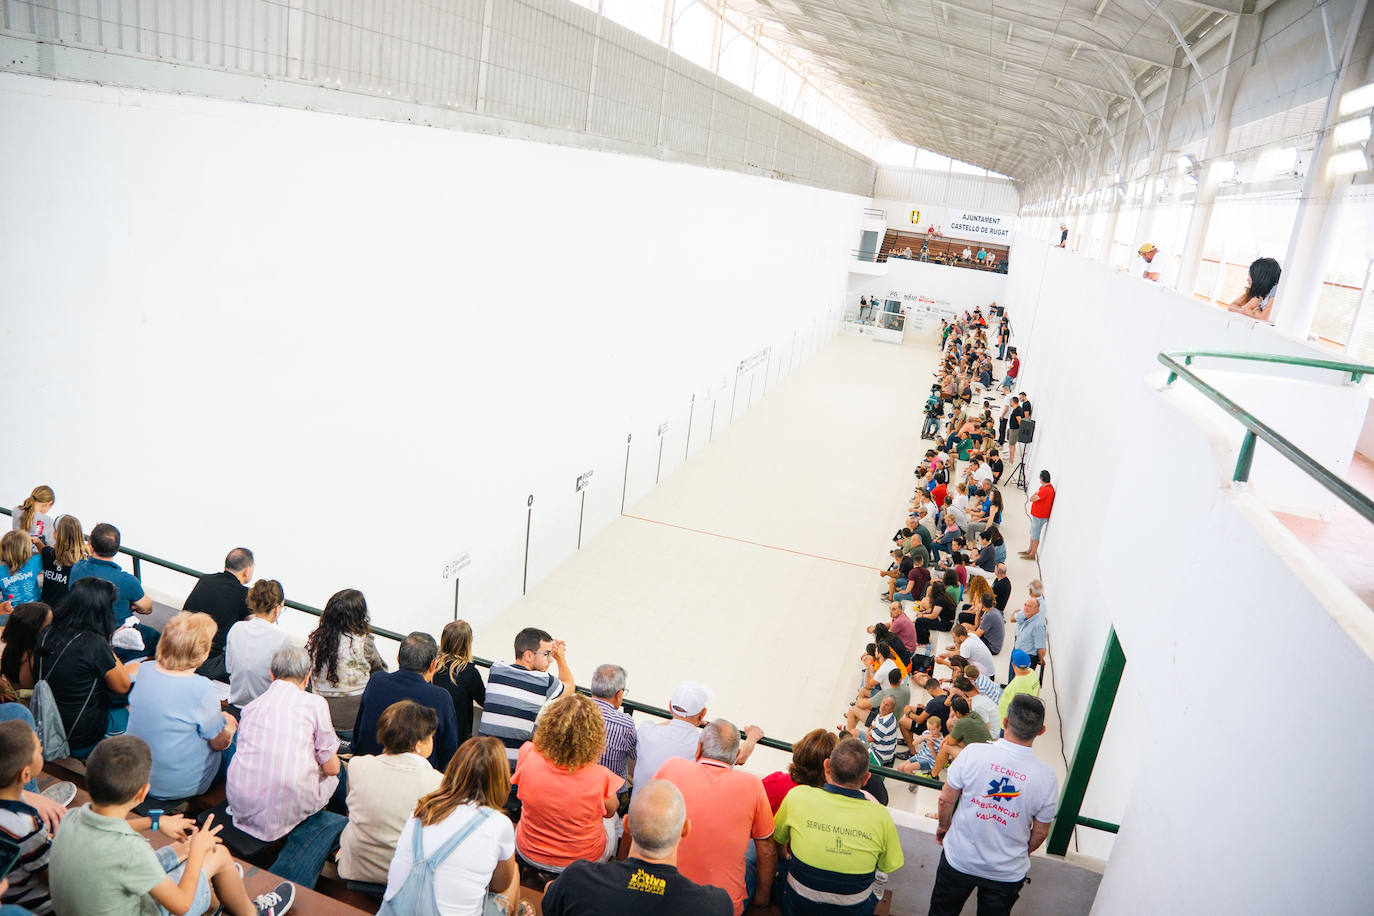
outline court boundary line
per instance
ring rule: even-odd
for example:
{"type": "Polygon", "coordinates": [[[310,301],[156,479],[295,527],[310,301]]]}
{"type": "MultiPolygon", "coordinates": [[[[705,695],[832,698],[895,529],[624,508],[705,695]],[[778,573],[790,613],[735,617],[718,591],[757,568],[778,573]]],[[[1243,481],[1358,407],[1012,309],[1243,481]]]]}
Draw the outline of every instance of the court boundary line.
{"type": "Polygon", "coordinates": [[[772,550],[790,553],[796,555],[874,571],[881,571],[878,567],[846,560],[811,553],[724,534],[630,514],[622,512],[622,517],[737,542],[772,550]]]}

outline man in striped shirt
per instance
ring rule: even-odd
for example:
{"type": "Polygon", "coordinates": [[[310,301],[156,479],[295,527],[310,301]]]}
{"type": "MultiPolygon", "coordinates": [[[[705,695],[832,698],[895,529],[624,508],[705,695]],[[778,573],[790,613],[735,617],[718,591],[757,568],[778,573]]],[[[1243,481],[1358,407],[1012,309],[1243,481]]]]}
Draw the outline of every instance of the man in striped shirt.
{"type": "MultiPolygon", "coordinates": [[[[605,748],[599,763],[623,778],[628,776],[628,761],[636,759],[637,741],[634,719],[620,708],[626,689],[626,672],[622,667],[610,664],[603,664],[596,669],[591,680],[590,692],[603,718],[606,732],[605,748]]],[[[628,782],[622,787],[621,796],[628,795],[630,788],[628,782]]],[[[645,779],[651,778],[653,774],[646,774],[645,779]]]]}
{"type": "Polygon", "coordinates": [[[894,696],[888,695],[883,698],[878,715],[867,729],[865,741],[882,766],[891,766],[894,760],[899,732],[895,714],[896,702],[894,696]]]}
{"type": "Polygon", "coordinates": [[[517,632],[514,642],[515,663],[495,662],[490,669],[479,735],[495,737],[504,743],[510,767],[514,770],[519,749],[532,735],[536,720],[544,704],[575,688],[574,679],[565,657],[566,645],[541,629],[530,627],[517,632]],[[557,677],[548,671],[551,660],[557,665],[557,677]]]}

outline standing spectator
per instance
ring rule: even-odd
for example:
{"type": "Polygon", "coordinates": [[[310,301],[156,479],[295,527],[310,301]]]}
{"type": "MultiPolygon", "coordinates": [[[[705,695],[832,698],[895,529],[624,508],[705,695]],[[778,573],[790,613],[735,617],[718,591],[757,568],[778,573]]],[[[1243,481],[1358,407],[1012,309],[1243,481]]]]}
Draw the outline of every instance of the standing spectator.
{"type": "Polygon", "coordinates": [[[54,527],[55,535],[55,546],[44,545],[41,550],[43,566],[43,588],[41,601],[53,608],[68,591],[70,574],[75,564],[88,555],[88,550],[80,522],[74,516],[64,515],[58,519],[54,527]]]}
{"type": "Polygon", "coordinates": [[[1041,679],[1047,651],[1047,626],[1045,617],[1040,612],[1040,605],[1038,599],[1031,597],[1026,600],[1022,610],[1013,615],[1013,622],[1017,623],[1012,647],[1026,653],[1031,668],[1041,668],[1041,679]]]}
{"type": "Polygon", "coordinates": [[[307,637],[307,649],[313,662],[312,681],[313,690],[328,701],[334,726],[346,739],[350,738],[362,695],[373,672],[387,670],[378,652],[370,628],[370,620],[365,597],[357,589],[344,589],[332,595],[323,609],[318,627],[307,637]]]}
{"type": "Polygon", "coordinates": [[[474,703],[481,707],[486,701],[486,687],[472,659],[473,634],[469,624],[461,619],[447,623],[441,633],[437,667],[432,683],[448,692],[452,699],[457,725],[457,741],[459,745],[473,736],[474,703]]]}
{"type": "Polygon", "coordinates": [[[792,789],[802,784],[818,788],[825,784],[824,762],[828,757],[839,739],[835,732],[827,729],[815,729],[805,735],[793,745],[791,762],[786,770],[775,772],[763,778],[762,782],[772,811],[776,813],[783,800],[792,789]]]}
{"type": "Polygon", "coordinates": [[[838,742],[825,764],[826,784],[823,789],[802,786],[790,791],[779,809],[775,823],[774,840],[780,846],[791,846],[782,904],[784,913],[800,914],[843,913],[865,916],[874,912],[877,901],[876,871],[890,873],[900,869],[904,860],[898,833],[886,808],[867,799],[862,791],[869,774],[869,753],[862,743],[847,737],[838,742]]]}
{"type": "Polygon", "coordinates": [[[271,668],[273,658],[278,649],[296,641],[276,623],[284,607],[284,591],[277,580],[258,580],[248,592],[246,603],[251,613],[249,617],[233,625],[225,642],[224,666],[228,674],[230,687],[229,702],[238,707],[245,706],[268,689],[272,681],[271,668]]]}
{"type": "MultiPolygon", "coordinates": [[[[590,693],[602,716],[606,732],[605,747],[599,763],[623,779],[628,777],[629,762],[636,760],[637,743],[634,719],[621,708],[626,689],[626,671],[618,665],[604,664],[595,669],[590,686],[590,693]]],[[[622,799],[629,790],[627,784],[620,792],[622,799]]],[[[647,780],[653,774],[640,774],[647,780]]]]}
{"type": "Polygon", "coordinates": [[[1057,809],[1057,781],[1050,767],[1036,758],[1031,748],[1036,737],[1044,733],[1044,705],[1037,697],[1017,696],[1008,710],[1003,740],[967,748],[954,763],[939,799],[936,838],[943,848],[931,896],[930,916],[958,916],[972,891],[977,889],[979,913],[1009,913],[1021,891],[1029,866],[1029,856],[1044,842],[1057,809]]]}
{"type": "Polygon", "coordinates": [[[40,601],[16,606],[0,636],[4,644],[3,652],[0,652],[0,672],[20,693],[21,699],[27,699],[26,692],[31,690],[36,680],[33,667],[35,652],[40,634],[52,622],[53,612],[49,606],[40,601]]]}
{"type": "Polygon", "coordinates": [[[483,916],[489,899],[512,912],[519,894],[520,879],[515,857],[515,828],[501,812],[510,790],[509,771],[500,741],[492,738],[478,738],[464,743],[447,766],[440,788],[422,798],[402,830],[389,869],[383,909],[408,885],[417,865],[432,869],[433,906],[446,916],[483,916]],[[499,895],[488,895],[487,886],[501,887],[499,895]],[[461,845],[462,855],[452,854],[461,845]]]}
{"type": "Polygon", "coordinates": [[[175,615],[164,627],[155,664],[141,664],[137,678],[137,689],[130,694],[128,732],[147,741],[153,755],[149,795],[155,799],[180,800],[205,793],[221,771],[224,751],[232,744],[238,723],[231,714],[221,711],[218,694],[211,681],[195,672],[208,656],[216,624],[207,614],[182,612],[175,615]]]}
{"type": "MultiPolygon", "coordinates": [[[[39,601],[42,591],[43,579],[42,558],[35,550],[32,542],[26,533],[18,530],[11,530],[0,536],[0,602],[8,602],[12,605],[39,601]]],[[[1,621],[8,615],[0,615],[1,621]]]]}
{"type": "Polygon", "coordinates": [[[53,694],[73,757],[84,759],[104,736],[122,734],[127,726],[128,712],[126,707],[111,708],[110,696],[128,694],[132,685],[130,672],[110,647],[113,615],[111,610],[118,597],[117,586],[105,579],[90,577],[74,583],[65,599],[54,612],[53,621],[39,635],[33,666],[35,678],[46,680],[53,694]]]}
{"type": "Polygon", "coordinates": [[[593,864],[582,861],[572,863],[546,890],[540,906],[544,916],[599,916],[608,912],[655,916],[681,913],[705,916],[727,916],[734,911],[727,893],[719,888],[698,884],[683,876],[677,868],[679,843],[695,829],[686,816],[686,807],[681,792],[667,780],[653,780],[634,799],[627,824],[633,840],[627,860],[593,864]]]}
{"type": "Polygon", "coordinates": [[[1013,394],[1004,405],[1002,412],[999,417],[999,433],[997,442],[998,446],[1006,444],[1011,413],[1019,407],[1019,397],[1013,394]]]}
{"type": "Polygon", "coordinates": [[[767,796],[757,776],[733,769],[740,750],[740,730],[733,724],[720,718],[704,726],[693,762],[679,758],[668,759],[654,776],[672,783],[682,792],[688,816],[697,831],[683,840],[679,848],[679,869],[691,881],[723,888],[731,895],[736,916],[742,913],[750,898],[756,906],[768,907],[776,864],[776,851],[770,839],[775,825],[767,796]],[[746,861],[752,843],[757,869],[753,876],[747,874],[746,861]]]}
{"type": "Polygon", "coordinates": [[[693,759],[699,742],[699,731],[707,712],[706,704],[714,693],[709,688],[694,682],[680,682],[673,691],[668,706],[672,718],[665,720],[644,720],[637,729],[636,772],[643,776],[636,788],[649,780],[668,759],[675,758],[693,759]]]}
{"type": "MultiPolygon", "coordinates": [[[[1011,358],[1011,363],[1003,380],[1001,386],[1004,391],[1010,392],[1014,386],[1019,375],[1020,363],[1018,352],[1016,347],[1009,347],[1007,352],[1011,358]]],[[[1008,461],[1014,461],[1014,448],[1008,457],[1008,461]]],[[[1010,434],[1007,441],[1011,442],[1010,434]]]]}
{"type": "Polygon", "coordinates": [[[349,761],[347,793],[348,822],[341,836],[338,863],[339,875],[347,880],[385,885],[389,865],[396,851],[397,842],[407,820],[422,797],[439,790],[444,775],[432,768],[427,759],[432,751],[439,717],[432,709],[409,700],[404,700],[387,707],[378,721],[378,736],[383,748],[382,755],[355,756],[349,761]]]}
{"type": "Polygon", "coordinates": [[[566,660],[566,642],[554,638],[542,629],[527,627],[518,632],[514,641],[514,663],[495,662],[488,673],[487,700],[479,730],[479,735],[497,737],[505,746],[510,770],[514,771],[520,749],[533,733],[535,722],[545,704],[558,698],[566,691],[575,691],[573,676],[566,660]],[[557,676],[548,671],[551,659],[557,665],[557,676]]]}
{"type": "Polygon", "coordinates": [[[1062,248],[1066,248],[1068,236],[1068,227],[1066,223],[1060,223],[1060,239],[1058,245],[1055,247],[1062,248]]]}
{"type": "Polygon", "coordinates": [[[32,489],[30,496],[11,511],[12,530],[19,530],[32,539],[35,548],[45,545],[54,546],[51,511],[55,502],[54,490],[44,484],[32,489]]]}
{"type": "Polygon", "coordinates": [[[343,816],[323,810],[340,783],[339,740],[332,727],[327,702],[306,690],[311,668],[309,656],[301,646],[287,645],[277,649],[271,660],[271,686],[243,710],[243,719],[225,788],[235,828],[268,843],[293,834],[271,871],[296,883],[312,888],[347,821],[343,816]]]}
{"type": "Polygon", "coordinates": [[[995,568],[995,577],[992,584],[992,589],[997,610],[1004,613],[1011,594],[1011,584],[1007,574],[1007,568],[1005,563],[999,563],[995,568]]]}
{"type": "Polygon", "coordinates": [[[1030,541],[1027,550],[1019,552],[1021,557],[1028,560],[1038,559],[1038,550],[1043,531],[1050,517],[1055,495],[1055,491],[1051,481],[1051,476],[1049,470],[1041,470],[1039,476],[1041,484],[1035,495],[1031,497],[1031,514],[1030,541]]]}
{"type": "Polygon", "coordinates": [[[520,788],[521,816],[516,829],[516,845],[521,858],[543,871],[560,872],[577,859],[604,863],[615,853],[617,793],[625,781],[598,763],[605,740],[605,725],[594,701],[573,691],[549,704],[531,741],[521,746],[511,782],[520,788]]]}
{"type": "Polygon", "coordinates": [[[378,754],[383,750],[378,735],[378,722],[384,710],[400,700],[412,700],[434,710],[438,718],[438,725],[429,762],[437,769],[445,768],[458,746],[457,722],[451,696],[444,690],[431,683],[437,664],[438,646],[429,634],[417,631],[407,635],[397,650],[397,672],[376,672],[369,681],[360,702],[353,730],[352,747],[356,754],[378,754]]]}
{"type": "Polygon", "coordinates": [[[252,581],[255,563],[252,551],[247,548],[238,547],[231,550],[225,558],[223,571],[201,577],[184,602],[182,610],[206,613],[215,621],[217,628],[208,659],[197,673],[214,680],[228,682],[228,673],[225,667],[225,645],[230,629],[249,615],[250,611],[247,605],[248,583],[252,581]]]}
{"type": "MultiPolygon", "coordinates": [[[[116,561],[121,539],[119,530],[111,524],[101,522],[93,528],[89,535],[90,555],[81,559],[72,567],[68,577],[69,590],[81,579],[91,577],[106,580],[115,585],[118,595],[111,609],[108,631],[112,634],[132,613],[147,614],[152,610],[152,600],[144,591],[138,578],[123,570],[116,561]]],[[[155,657],[159,636],[158,631],[139,623],[136,627],[143,644],[141,649],[118,649],[115,654],[126,661],[141,657],[155,657]]]]}

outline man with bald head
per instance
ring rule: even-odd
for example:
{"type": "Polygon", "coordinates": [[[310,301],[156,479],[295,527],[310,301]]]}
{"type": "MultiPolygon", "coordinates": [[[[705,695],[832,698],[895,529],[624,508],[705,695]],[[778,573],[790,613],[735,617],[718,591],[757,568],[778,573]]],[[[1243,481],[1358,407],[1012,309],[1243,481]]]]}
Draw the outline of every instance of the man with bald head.
{"type": "Polygon", "coordinates": [[[682,874],[691,880],[725,889],[732,898],[734,913],[738,916],[752,897],[754,904],[765,908],[769,904],[776,863],[775,849],[771,839],[774,828],[772,809],[759,777],[734,769],[740,752],[741,734],[737,726],[723,718],[707,723],[701,730],[694,760],[676,758],[665,761],[653,778],[671,781],[681,792],[695,832],[683,841],[678,855],[682,874]]]}
{"type": "MultiPolygon", "coordinates": [[[[1041,612],[1040,599],[1033,596],[1027,599],[1022,610],[1015,613],[1012,618],[1016,625],[1013,648],[1025,652],[1029,660],[1031,668],[1040,668],[1040,677],[1043,682],[1043,667],[1047,651],[1047,631],[1045,617],[1041,612]]],[[[1009,678],[1015,676],[1013,671],[1009,670],[1009,678]]]]}
{"type": "Polygon", "coordinates": [[[677,868],[679,842],[693,830],[682,794],[670,781],[655,780],[645,783],[634,796],[626,822],[633,841],[627,859],[596,864],[584,861],[575,862],[547,887],[540,907],[546,916],[592,916],[604,913],[634,913],[649,916],[697,916],[727,916],[735,911],[728,894],[720,888],[700,885],[681,875],[677,868]]]}

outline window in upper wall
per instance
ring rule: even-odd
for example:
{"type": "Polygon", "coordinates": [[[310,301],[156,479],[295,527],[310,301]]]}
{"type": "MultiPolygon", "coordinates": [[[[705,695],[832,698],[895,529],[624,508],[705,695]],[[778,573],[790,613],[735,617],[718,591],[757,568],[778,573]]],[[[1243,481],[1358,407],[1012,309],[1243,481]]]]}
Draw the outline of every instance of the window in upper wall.
{"type": "Polygon", "coordinates": [[[760,49],[755,70],[754,94],[763,100],[775,105],[780,105],[783,66],[778,59],[760,49]]]}
{"type": "Polygon", "coordinates": [[[951,171],[955,173],[968,174],[983,176],[986,174],[986,169],[968,164],[957,160],[951,160],[951,171]]]}
{"type": "Polygon", "coordinates": [[[950,167],[952,161],[947,157],[938,154],[925,149],[918,149],[915,163],[917,168],[926,168],[947,171],[950,167]]]}
{"type": "Polygon", "coordinates": [[[661,42],[663,25],[664,0],[603,0],[602,13],[612,20],[657,43],[661,42]]]}
{"type": "Polygon", "coordinates": [[[917,149],[911,145],[903,143],[891,138],[882,138],[879,142],[877,160],[880,164],[907,167],[912,167],[916,159],[917,149]]]}
{"type": "MultiPolygon", "coordinates": [[[[1351,351],[1364,351],[1374,334],[1367,316],[1360,316],[1360,329],[1355,327],[1356,310],[1360,301],[1370,262],[1374,257],[1374,212],[1357,197],[1344,201],[1337,218],[1337,230],[1333,236],[1333,249],[1323,275],[1310,334],[1341,345],[1351,342],[1351,351]]],[[[1282,304],[1282,278],[1275,309],[1282,304]]]]}
{"type": "Polygon", "coordinates": [[[694,63],[710,70],[712,44],[717,20],[716,15],[696,0],[677,0],[674,12],[671,37],[671,50],[694,63]]]}

